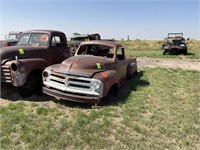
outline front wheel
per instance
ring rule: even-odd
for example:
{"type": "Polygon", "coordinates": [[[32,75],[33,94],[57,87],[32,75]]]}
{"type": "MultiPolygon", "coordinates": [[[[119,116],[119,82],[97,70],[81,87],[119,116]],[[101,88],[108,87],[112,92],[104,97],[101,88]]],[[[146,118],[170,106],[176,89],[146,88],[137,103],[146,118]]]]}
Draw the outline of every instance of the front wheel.
{"type": "Polygon", "coordinates": [[[163,55],[166,55],[166,49],[163,49],[163,55]]]}
{"type": "Polygon", "coordinates": [[[187,48],[186,51],[185,49],[183,54],[186,55],[187,55],[187,48]]]}
{"type": "Polygon", "coordinates": [[[37,94],[41,93],[42,81],[42,80],[39,75],[35,74],[31,74],[31,76],[30,74],[25,84],[22,86],[18,88],[18,92],[21,97],[23,97],[23,98],[32,96],[33,94],[37,94]]]}

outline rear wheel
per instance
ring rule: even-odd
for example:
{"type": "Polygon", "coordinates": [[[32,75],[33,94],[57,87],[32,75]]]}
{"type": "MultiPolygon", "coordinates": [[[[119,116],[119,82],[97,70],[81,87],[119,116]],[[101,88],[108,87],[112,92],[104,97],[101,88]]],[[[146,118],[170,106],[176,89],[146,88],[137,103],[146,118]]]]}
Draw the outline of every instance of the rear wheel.
{"type": "Polygon", "coordinates": [[[20,96],[24,98],[27,97],[28,97],[34,94],[41,94],[42,80],[40,76],[36,74],[30,74],[26,82],[23,86],[18,88],[18,92],[20,96]]]}

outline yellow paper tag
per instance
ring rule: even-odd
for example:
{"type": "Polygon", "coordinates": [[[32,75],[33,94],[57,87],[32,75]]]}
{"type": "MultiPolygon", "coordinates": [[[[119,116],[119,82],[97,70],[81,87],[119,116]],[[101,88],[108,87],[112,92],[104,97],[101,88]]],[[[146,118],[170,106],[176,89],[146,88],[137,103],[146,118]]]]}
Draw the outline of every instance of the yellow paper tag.
{"type": "Polygon", "coordinates": [[[19,54],[22,55],[24,54],[24,50],[22,49],[17,49],[19,50],[19,54]]]}
{"type": "Polygon", "coordinates": [[[97,69],[101,69],[101,64],[100,63],[96,63],[97,69]]]}

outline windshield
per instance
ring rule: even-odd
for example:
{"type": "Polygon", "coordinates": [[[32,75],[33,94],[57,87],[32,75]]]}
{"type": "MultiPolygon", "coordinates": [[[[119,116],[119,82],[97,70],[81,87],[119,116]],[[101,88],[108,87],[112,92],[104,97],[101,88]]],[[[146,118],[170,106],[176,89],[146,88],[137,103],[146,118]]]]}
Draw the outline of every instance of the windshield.
{"type": "Polygon", "coordinates": [[[77,55],[91,55],[104,57],[113,58],[114,54],[114,48],[112,47],[107,46],[103,45],[100,45],[93,44],[89,45],[81,45],[81,46],[78,51],[77,55]]]}
{"type": "Polygon", "coordinates": [[[183,37],[183,33],[168,33],[168,38],[183,37]]]}
{"type": "Polygon", "coordinates": [[[48,45],[48,41],[49,37],[47,34],[43,33],[31,33],[33,34],[29,33],[25,33],[27,34],[23,34],[20,38],[18,42],[18,45],[22,45],[31,44],[43,45],[47,46],[48,45]]]}
{"type": "Polygon", "coordinates": [[[17,39],[17,35],[15,34],[9,34],[8,37],[8,39],[17,39]]]}

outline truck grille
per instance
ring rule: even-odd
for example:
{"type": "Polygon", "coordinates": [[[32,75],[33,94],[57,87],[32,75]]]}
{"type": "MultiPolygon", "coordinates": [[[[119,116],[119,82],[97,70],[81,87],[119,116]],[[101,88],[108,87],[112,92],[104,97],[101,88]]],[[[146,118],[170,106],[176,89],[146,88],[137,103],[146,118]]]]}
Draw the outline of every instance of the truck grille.
{"type": "Polygon", "coordinates": [[[3,65],[2,67],[1,65],[1,82],[4,82],[11,83],[11,77],[10,70],[9,66],[7,66],[3,65]]]}
{"type": "Polygon", "coordinates": [[[72,76],[61,75],[55,74],[52,73],[50,77],[50,82],[52,82],[59,86],[64,86],[62,87],[66,86],[64,87],[74,89],[85,90],[91,90],[91,80],[89,78],[85,78],[72,76]]]}

